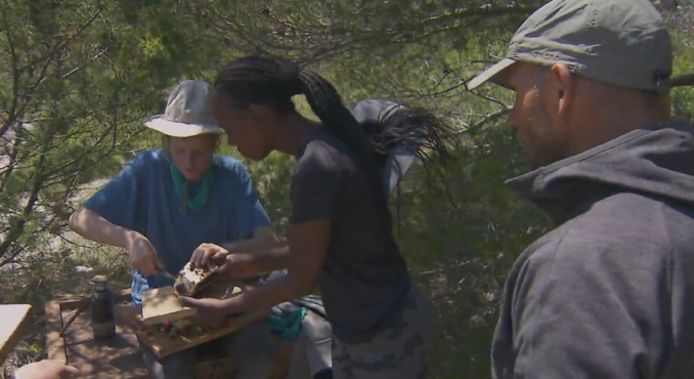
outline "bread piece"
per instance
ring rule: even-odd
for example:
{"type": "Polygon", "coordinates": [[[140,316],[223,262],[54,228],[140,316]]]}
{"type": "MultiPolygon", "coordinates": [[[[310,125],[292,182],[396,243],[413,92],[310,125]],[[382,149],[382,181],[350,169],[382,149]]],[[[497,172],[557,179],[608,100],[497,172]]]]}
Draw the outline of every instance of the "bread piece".
{"type": "Polygon", "coordinates": [[[207,265],[206,267],[193,267],[190,261],[180,270],[174,285],[175,293],[181,296],[196,296],[216,275],[218,266],[207,265]]]}
{"type": "Polygon", "coordinates": [[[165,321],[172,321],[186,318],[195,315],[195,309],[183,306],[178,299],[171,286],[146,290],[142,295],[142,317],[144,325],[153,325],[165,321]]]}

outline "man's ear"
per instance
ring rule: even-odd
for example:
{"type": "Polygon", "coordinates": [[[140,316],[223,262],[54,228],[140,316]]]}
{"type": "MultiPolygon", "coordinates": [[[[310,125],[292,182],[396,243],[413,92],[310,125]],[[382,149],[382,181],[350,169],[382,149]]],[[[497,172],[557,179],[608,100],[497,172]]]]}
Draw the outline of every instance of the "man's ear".
{"type": "Polygon", "coordinates": [[[559,116],[565,116],[572,104],[573,100],[573,95],[575,83],[575,79],[567,66],[561,63],[558,63],[551,66],[550,71],[550,79],[552,84],[551,88],[554,93],[550,93],[550,96],[555,96],[557,103],[557,112],[559,116]]]}

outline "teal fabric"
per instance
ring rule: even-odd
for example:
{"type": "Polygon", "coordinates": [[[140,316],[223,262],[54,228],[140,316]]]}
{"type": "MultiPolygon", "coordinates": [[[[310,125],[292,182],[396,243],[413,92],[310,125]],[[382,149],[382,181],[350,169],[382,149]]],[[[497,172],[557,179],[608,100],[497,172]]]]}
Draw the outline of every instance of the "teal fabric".
{"type": "Polygon", "coordinates": [[[294,311],[288,312],[271,313],[265,320],[265,325],[276,335],[285,340],[296,341],[299,337],[301,330],[302,321],[306,314],[306,308],[300,307],[294,311]]]}
{"type": "Polygon", "coordinates": [[[204,206],[208,196],[210,187],[213,179],[213,170],[211,166],[205,171],[199,187],[194,196],[190,197],[185,178],[173,163],[172,161],[169,166],[169,167],[176,191],[182,201],[191,209],[199,209],[204,206]]]}

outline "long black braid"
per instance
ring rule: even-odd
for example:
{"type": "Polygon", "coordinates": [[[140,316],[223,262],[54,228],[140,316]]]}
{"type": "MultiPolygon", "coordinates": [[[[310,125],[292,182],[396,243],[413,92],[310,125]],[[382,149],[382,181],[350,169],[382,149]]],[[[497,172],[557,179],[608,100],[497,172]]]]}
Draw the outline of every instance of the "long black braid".
{"type": "Polygon", "coordinates": [[[372,152],[383,162],[397,147],[403,147],[415,154],[419,160],[425,164],[437,166],[451,160],[452,154],[450,150],[455,141],[455,129],[446,122],[425,109],[385,100],[365,100],[353,106],[353,111],[356,111],[355,117],[365,132],[372,152]],[[373,102],[378,103],[376,114],[373,107],[373,102]],[[364,108],[372,108],[366,112],[364,108]]]}
{"type": "Polygon", "coordinates": [[[215,90],[225,94],[230,98],[236,107],[244,108],[253,103],[270,105],[280,112],[289,112],[295,110],[291,97],[297,94],[304,94],[312,110],[321,121],[323,126],[343,142],[356,156],[359,164],[366,173],[373,187],[375,195],[387,209],[387,198],[382,189],[381,173],[378,165],[374,160],[374,153],[370,148],[368,140],[364,132],[350,112],[343,104],[339,95],[333,86],[318,74],[301,69],[291,61],[255,56],[250,56],[234,60],[221,71],[214,85],[215,90]]]}

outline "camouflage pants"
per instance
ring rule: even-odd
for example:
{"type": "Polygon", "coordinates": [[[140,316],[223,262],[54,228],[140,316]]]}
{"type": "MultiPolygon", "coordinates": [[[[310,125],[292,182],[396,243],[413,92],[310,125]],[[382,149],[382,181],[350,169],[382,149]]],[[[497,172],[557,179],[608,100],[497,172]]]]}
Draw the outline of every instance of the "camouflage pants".
{"type": "Polygon", "coordinates": [[[432,336],[432,324],[430,306],[414,287],[410,293],[404,310],[395,320],[391,327],[376,335],[372,340],[362,343],[351,344],[340,342],[337,338],[333,338],[333,379],[419,379],[426,378],[427,373],[426,360],[426,352],[427,346],[432,336]]]}

